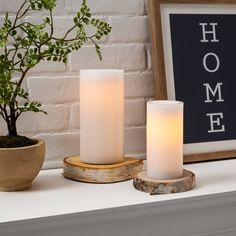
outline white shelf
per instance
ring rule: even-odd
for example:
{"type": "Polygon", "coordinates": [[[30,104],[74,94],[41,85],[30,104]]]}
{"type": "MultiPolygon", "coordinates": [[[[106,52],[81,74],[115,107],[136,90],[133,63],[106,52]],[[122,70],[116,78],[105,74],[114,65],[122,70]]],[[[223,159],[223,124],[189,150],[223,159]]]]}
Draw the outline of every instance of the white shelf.
{"type": "Polygon", "coordinates": [[[147,206],[162,205],[168,208],[175,203],[191,206],[191,202],[196,203],[200,198],[202,203],[208,199],[213,203],[213,199],[225,199],[227,202],[227,197],[231,199],[232,196],[236,197],[236,160],[229,160],[225,161],[221,161],[187,165],[186,164],[185,168],[194,172],[196,175],[197,187],[193,190],[188,192],[175,194],[151,196],[148,194],[135,190],[132,185],[132,181],[113,184],[87,184],[73,181],[63,178],[61,169],[41,171],[30,190],[19,192],[0,192],[0,233],[2,226],[6,231],[6,221],[11,225],[21,220],[38,219],[44,217],[59,216],[74,213],[78,214],[87,212],[92,215],[96,215],[100,212],[103,213],[105,209],[116,212],[119,207],[126,207],[132,212],[136,207],[147,206]],[[146,205],[142,204],[149,203],[146,205]]]}

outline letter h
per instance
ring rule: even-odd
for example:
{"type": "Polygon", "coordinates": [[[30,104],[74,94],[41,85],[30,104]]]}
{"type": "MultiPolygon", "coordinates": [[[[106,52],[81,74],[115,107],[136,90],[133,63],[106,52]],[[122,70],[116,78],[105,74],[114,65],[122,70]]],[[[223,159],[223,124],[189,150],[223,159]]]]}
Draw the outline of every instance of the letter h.
{"type": "Polygon", "coordinates": [[[219,41],[216,37],[216,25],[217,27],[218,23],[199,23],[199,24],[202,28],[202,31],[203,39],[199,41],[201,42],[219,42],[219,41]],[[212,35],[212,39],[210,40],[209,41],[206,37],[207,33],[209,35],[211,34],[212,35]],[[206,26],[209,25],[212,27],[212,30],[206,30],[206,26]]]}

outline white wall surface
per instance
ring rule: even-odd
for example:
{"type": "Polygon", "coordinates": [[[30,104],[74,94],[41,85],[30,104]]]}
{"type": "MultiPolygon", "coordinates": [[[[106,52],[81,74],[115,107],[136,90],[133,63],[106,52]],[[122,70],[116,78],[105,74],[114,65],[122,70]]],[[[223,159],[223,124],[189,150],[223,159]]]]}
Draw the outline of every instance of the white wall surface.
{"type": "MultiPolygon", "coordinates": [[[[88,0],[88,4],[93,15],[101,18],[110,23],[112,27],[112,33],[101,42],[103,61],[100,62],[92,45],[88,44],[77,52],[70,55],[70,57],[66,66],[62,63],[44,62],[37,66],[29,75],[25,82],[25,88],[29,91],[30,99],[41,102],[48,115],[29,113],[23,115],[18,122],[18,130],[21,135],[26,135],[35,138],[45,139],[47,145],[46,158],[44,168],[54,168],[62,166],[63,157],[79,154],[80,151],[79,146],[80,139],[79,124],[79,69],[104,68],[125,69],[125,153],[141,155],[145,153],[145,102],[154,96],[154,89],[150,59],[150,50],[149,33],[146,0],[88,0]]],[[[70,23],[80,6],[82,0],[58,0],[56,8],[54,12],[55,18],[55,32],[58,36],[63,33],[64,29],[70,25],[70,23]]],[[[23,0],[0,0],[0,22],[6,11],[13,15],[23,0]]],[[[40,14],[25,16],[29,20],[37,21],[41,19],[40,14]]],[[[0,118],[0,134],[6,134],[6,126],[0,118]]]]}

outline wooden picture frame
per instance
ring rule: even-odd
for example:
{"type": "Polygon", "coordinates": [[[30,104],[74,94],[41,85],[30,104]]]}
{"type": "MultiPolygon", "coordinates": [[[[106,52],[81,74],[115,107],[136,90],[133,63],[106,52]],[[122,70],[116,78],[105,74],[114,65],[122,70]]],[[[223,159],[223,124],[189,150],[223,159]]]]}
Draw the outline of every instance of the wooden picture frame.
{"type": "MultiPolygon", "coordinates": [[[[159,100],[163,100],[170,99],[168,95],[168,91],[166,70],[166,64],[170,64],[165,61],[167,56],[164,49],[163,30],[163,25],[162,12],[163,6],[169,6],[178,7],[181,13],[181,7],[189,8],[198,6],[203,8],[207,7],[210,9],[211,7],[215,8],[223,6],[230,9],[233,7],[235,9],[235,13],[231,13],[236,16],[236,0],[148,0],[148,6],[149,22],[151,31],[152,57],[152,64],[154,77],[155,87],[155,98],[159,100]]],[[[232,158],[236,158],[236,136],[234,140],[221,140],[216,142],[212,142],[212,151],[198,151],[196,147],[194,152],[184,154],[184,159],[185,163],[204,161],[232,158]],[[223,146],[220,148],[223,150],[219,150],[217,143],[222,143],[227,147],[225,151],[223,146]],[[213,143],[216,143],[215,148],[213,147],[213,143]]],[[[232,15],[227,12],[218,13],[214,13],[214,9],[212,14],[221,15],[232,15]]],[[[186,14],[185,9],[182,15],[186,14]]],[[[190,11],[189,15],[194,14],[190,11]]],[[[175,80],[174,75],[173,71],[173,80],[175,80]]],[[[170,42],[172,37],[170,33],[170,42]]],[[[195,14],[201,15],[199,12],[195,14]]],[[[185,143],[185,147],[189,145],[185,143]]],[[[236,106],[235,108],[235,114],[236,112],[236,106]]],[[[170,66],[174,67],[173,64],[170,66]]],[[[206,13],[201,14],[204,15],[206,13]]],[[[170,25],[167,27],[171,27],[170,25]]],[[[203,142],[199,144],[203,144],[203,142]]],[[[236,26],[236,20],[235,23],[236,26]]],[[[236,35],[236,29],[235,32],[236,35]]]]}

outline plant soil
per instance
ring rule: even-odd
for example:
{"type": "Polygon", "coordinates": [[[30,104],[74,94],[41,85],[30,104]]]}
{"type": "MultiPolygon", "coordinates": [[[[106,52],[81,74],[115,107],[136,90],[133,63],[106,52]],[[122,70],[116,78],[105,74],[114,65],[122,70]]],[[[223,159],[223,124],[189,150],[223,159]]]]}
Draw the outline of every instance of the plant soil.
{"type": "Polygon", "coordinates": [[[34,145],[38,143],[38,141],[37,140],[33,140],[28,138],[24,136],[15,136],[9,135],[7,136],[0,136],[0,148],[7,148],[22,147],[34,145]]]}

